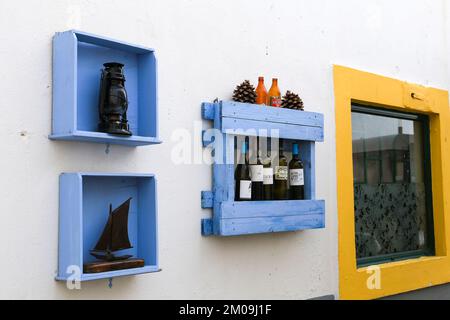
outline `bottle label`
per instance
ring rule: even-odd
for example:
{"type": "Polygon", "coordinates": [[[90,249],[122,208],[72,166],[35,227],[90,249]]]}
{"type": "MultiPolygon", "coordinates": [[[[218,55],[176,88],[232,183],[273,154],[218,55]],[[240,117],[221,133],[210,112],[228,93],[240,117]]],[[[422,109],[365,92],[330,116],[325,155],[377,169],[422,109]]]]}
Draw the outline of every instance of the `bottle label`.
{"type": "Polygon", "coordinates": [[[289,171],[290,181],[290,185],[293,186],[303,186],[304,184],[304,170],[302,169],[290,169],[289,171]]]}
{"type": "Polygon", "coordinates": [[[240,180],[240,191],[239,198],[242,199],[251,199],[251,189],[252,191],[251,185],[251,181],[245,180],[240,180]]]}
{"type": "Polygon", "coordinates": [[[263,165],[251,165],[250,167],[250,171],[251,181],[254,182],[263,182],[263,165]]]}
{"type": "Polygon", "coordinates": [[[272,185],[273,183],[273,168],[263,168],[263,184],[266,185],[272,185]]]}
{"type": "Polygon", "coordinates": [[[282,101],[280,97],[277,97],[271,96],[269,100],[270,100],[269,103],[270,101],[270,106],[275,107],[281,107],[281,103],[282,101]]]}
{"type": "Polygon", "coordinates": [[[275,180],[287,180],[288,176],[288,170],[287,166],[276,166],[275,169],[275,180]]]}

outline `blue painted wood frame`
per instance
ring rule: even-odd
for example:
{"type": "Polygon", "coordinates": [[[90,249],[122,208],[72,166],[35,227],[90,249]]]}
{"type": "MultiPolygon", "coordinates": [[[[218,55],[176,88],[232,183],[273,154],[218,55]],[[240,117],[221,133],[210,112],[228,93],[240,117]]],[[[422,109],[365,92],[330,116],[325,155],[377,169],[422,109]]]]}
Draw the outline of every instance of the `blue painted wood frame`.
{"type": "Polygon", "coordinates": [[[86,281],[159,271],[158,254],[157,209],[156,180],[154,175],[150,174],[64,173],[60,175],[59,216],[58,273],[55,280],[66,280],[77,276],[76,272],[79,272],[79,281],[86,281]],[[94,246],[103,229],[108,217],[108,207],[110,202],[115,207],[128,198],[132,197],[129,216],[129,235],[133,248],[119,252],[144,259],[145,267],[90,274],[82,273],[84,263],[96,260],[88,253],[94,246]]]}
{"type": "MultiPolygon", "coordinates": [[[[211,219],[202,219],[201,228],[203,235],[230,236],[261,233],[293,231],[306,229],[323,228],[325,224],[325,200],[315,200],[315,142],[324,140],[323,125],[323,115],[318,113],[267,107],[256,105],[225,101],[215,103],[202,103],[202,119],[213,121],[215,129],[220,130],[223,139],[221,163],[214,163],[213,168],[213,191],[201,191],[201,202],[202,208],[213,208],[213,215],[211,219]],[[235,186],[234,177],[234,134],[241,134],[250,136],[270,134],[270,129],[278,130],[279,137],[286,139],[286,148],[290,148],[290,139],[300,141],[301,158],[305,167],[305,200],[234,202],[234,195],[235,186]]],[[[203,146],[207,146],[211,143],[203,134],[203,146]]]]}
{"type": "Polygon", "coordinates": [[[53,106],[52,133],[48,138],[56,140],[79,141],[136,146],[155,144],[161,143],[158,134],[157,96],[157,63],[153,49],[147,48],[78,31],[73,30],[55,34],[53,41],[53,106]],[[125,65],[126,87],[129,99],[128,118],[133,135],[129,137],[109,134],[97,131],[98,117],[98,99],[100,79],[100,73],[103,63],[112,61],[120,62],[125,65]]]}

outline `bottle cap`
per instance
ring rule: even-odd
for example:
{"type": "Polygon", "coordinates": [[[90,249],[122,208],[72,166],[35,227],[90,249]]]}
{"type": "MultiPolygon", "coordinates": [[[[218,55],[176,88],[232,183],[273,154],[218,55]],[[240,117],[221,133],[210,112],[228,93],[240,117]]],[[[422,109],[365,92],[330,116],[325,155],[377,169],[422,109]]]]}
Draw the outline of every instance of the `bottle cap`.
{"type": "Polygon", "coordinates": [[[294,155],[298,155],[299,153],[299,147],[297,143],[295,143],[292,145],[293,149],[292,154],[294,155]]]}
{"type": "Polygon", "coordinates": [[[264,77],[263,76],[259,76],[258,79],[260,81],[264,81],[264,77]]]}

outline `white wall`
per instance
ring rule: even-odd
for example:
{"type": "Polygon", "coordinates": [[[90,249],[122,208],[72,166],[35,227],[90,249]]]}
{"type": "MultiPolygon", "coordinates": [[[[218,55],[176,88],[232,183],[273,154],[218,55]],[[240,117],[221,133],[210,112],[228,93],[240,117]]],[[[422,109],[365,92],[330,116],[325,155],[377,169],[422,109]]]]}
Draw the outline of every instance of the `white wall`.
{"type": "Polygon", "coordinates": [[[401,0],[281,1],[267,0],[241,1],[58,0],[0,0],[0,106],[1,166],[0,298],[305,298],[338,293],[337,229],[333,83],[332,64],[340,64],[427,85],[448,89],[450,68],[448,62],[450,5],[445,6],[445,0],[401,0]],[[172,133],[177,128],[193,129],[194,121],[200,121],[200,103],[216,98],[229,99],[235,85],[248,77],[255,83],[258,75],[279,76],[281,89],[299,91],[308,110],[325,113],[325,141],[317,146],[317,197],[326,199],[326,228],[321,230],[220,239],[200,236],[200,219],[209,215],[209,211],[200,209],[200,191],[211,189],[211,168],[206,165],[175,165],[171,163],[172,133]],[[47,137],[51,129],[52,58],[51,43],[53,33],[73,28],[155,48],[159,63],[159,98],[161,145],[136,148],[113,146],[107,155],[104,145],[50,141],[47,137]],[[152,172],[158,175],[161,273],[115,279],[111,290],[105,280],[82,284],[82,290],[68,291],[64,284],[53,281],[57,265],[58,213],[58,175],[68,171],[152,172]]]}

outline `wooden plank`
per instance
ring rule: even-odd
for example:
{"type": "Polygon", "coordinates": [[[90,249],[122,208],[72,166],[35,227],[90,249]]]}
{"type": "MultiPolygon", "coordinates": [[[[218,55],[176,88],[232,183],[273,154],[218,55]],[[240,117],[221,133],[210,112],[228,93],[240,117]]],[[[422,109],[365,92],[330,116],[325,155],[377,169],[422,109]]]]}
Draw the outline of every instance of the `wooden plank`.
{"type": "Polygon", "coordinates": [[[289,124],[283,124],[275,122],[269,122],[223,117],[222,122],[221,130],[223,133],[238,134],[249,136],[266,136],[271,133],[271,130],[278,130],[279,134],[279,138],[315,141],[323,141],[323,128],[310,126],[304,126],[289,124]]]}
{"type": "Polygon", "coordinates": [[[150,265],[138,268],[117,270],[113,271],[97,273],[83,273],[81,277],[81,281],[90,281],[102,279],[106,279],[126,276],[142,274],[147,273],[159,272],[162,270],[157,266],[153,265],[150,265]]]}
{"type": "Polygon", "coordinates": [[[202,103],[201,110],[202,118],[205,120],[214,120],[215,112],[215,107],[214,103],[208,103],[204,102],[206,103],[202,103]]]}
{"type": "Polygon", "coordinates": [[[137,121],[139,130],[135,134],[146,137],[153,137],[158,138],[159,134],[158,107],[157,97],[158,89],[157,61],[154,53],[138,54],[138,65],[139,69],[138,76],[138,106],[137,111],[138,117],[137,121]]]}
{"type": "MultiPolygon", "coordinates": [[[[214,216],[220,217],[221,203],[227,201],[234,201],[234,195],[235,186],[234,175],[234,137],[226,134],[222,134],[222,142],[223,140],[221,159],[217,159],[222,163],[215,163],[213,166],[213,182],[214,204],[214,216]]],[[[214,128],[219,129],[221,125],[221,104],[214,104],[214,128]]]]}
{"type": "Polygon", "coordinates": [[[78,41],[92,44],[97,45],[128,52],[142,54],[144,54],[155,51],[151,48],[129,43],[128,42],[116,40],[108,37],[96,35],[89,33],[76,30],[71,30],[66,33],[72,33],[77,37],[78,41]]]}
{"type": "Polygon", "coordinates": [[[201,222],[201,232],[203,236],[208,236],[213,235],[213,220],[211,219],[202,219],[201,222]]]}
{"type": "MultiPolygon", "coordinates": [[[[137,244],[138,252],[137,257],[145,260],[146,266],[151,265],[159,266],[159,258],[158,219],[158,205],[157,180],[154,174],[152,177],[136,179],[138,184],[138,197],[137,202],[138,212],[137,219],[138,217],[137,234],[138,241],[137,244]]],[[[132,174],[136,177],[140,177],[137,174],[132,174]]]]}
{"type": "Polygon", "coordinates": [[[214,142],[216,137],[209,132],[208,131],[208,135],[206,130],[202,130],[202,146],[205,148],[210,146],[210,144],[214,142]]]}
{"type": "MultiPolygon", "coordinates": [[[[222,202],[233,201],[235,196],[234,165],[234,137],[223,133],[222,138],[223,143],[222,146],[222,164],[213,164],[213,191],[214,195],[213,218],[213,233],[218,234],[220,229],[221,207],[222,202]]],[[[221,124],[221,104],[215,104],[215,111],[214,128],[219,129],[221,124]]]]}
{"type": "Polygon", "coordinates": [[[77,40],[74,34],[70,32],[56,33],[53,39],[53,99],[52,106],[53,110],[52,123],[52,134],[69,134],[76,129],[77,88],[77,55],[78,53],[77,40]]]}
{"type": "Polygon", "coordinates": [[[281,200],[279,201],[252,201],[226,202],[222,203],[222,210],[221,218],[224,219],[250,218],[263,217],[269,217],[282,218],[287,216],[310,215],[324,214],[325,206],[324,200],[281,200]]]}
{"type": "Polygon", "coordinates": [[[147,137],[135,135],[129,137],[107,134],[107,133],[88,131],[80,131],[76,130],[68,134],[53,134],[48,137],[52,140],[71,141],[81,141],[97,143],[106,144],[117,144],[126,146],[131,147],[148,145],[159,144],[163,142],[157,137],[147,137]]]}
{"type": "Polygon", "coordinates": [[[241,235],[261,233],[282,232],[295,231],[307,229],[324,228],[325,217],[324,214],[312,214],[310,215],[298,215],[279,217],[264,217],[250,218],[228,219],[220,219],[220,235],[224,236],[241,235]]]}
{"type": "Polygon", "coordinates": [[[59,230],[58,253],[58,272],[56,280],[67,280],[78,267],[81,272],[83,263],[83,240],[82,205],[82,178],[80,173],[62,173],[59,178],[60,187],[59,196],[59,230]]]}
{"type": "Polygon", "coordinates": [[[310,126],[323,128],[324,124],[324,118],[322,114],[312,112],[270,107],[257,105],[253,104],[233,102],[234,101],[222,101],[222,116],[225,117],[243,119],[267,122],[273,122],[287,124],[291,124],[299,126],[310,126]]]}
{"type": "Polygon", "coordinates": [[[155,174],[147,173],[123,173],[107,172],[109,173],[101,172],[76,172],[76,174],[78,174],[84,177],[88,176],[89,177],[97,177],[95,176],[102,177],[134,177],[151,178],[155,178],[156,181],[156,179],[155,174]]]}
{"type": "Polygon", "coordinates": [[[201,206],[203,209],[208,208],[212,208],[213,206],[213,201],[214,199],[213,192],[209,191],[202,191],[201,194],[201,206]]]}

